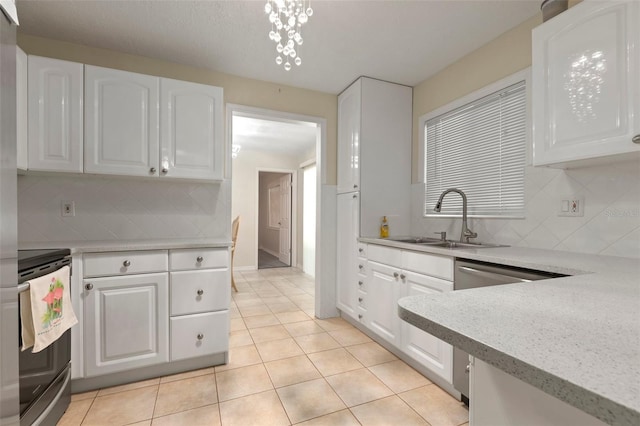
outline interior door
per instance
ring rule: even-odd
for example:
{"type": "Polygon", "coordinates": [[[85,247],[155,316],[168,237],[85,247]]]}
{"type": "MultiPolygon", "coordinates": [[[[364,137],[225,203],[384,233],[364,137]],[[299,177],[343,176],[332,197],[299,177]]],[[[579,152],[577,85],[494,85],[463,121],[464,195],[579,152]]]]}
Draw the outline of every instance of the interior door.
{"type": "Polygon", "coordinates": [[[280,178],[280,212],[279,235],[279,260],[289,266],[291,265],[291,174],[288,174],[280,178]]]}

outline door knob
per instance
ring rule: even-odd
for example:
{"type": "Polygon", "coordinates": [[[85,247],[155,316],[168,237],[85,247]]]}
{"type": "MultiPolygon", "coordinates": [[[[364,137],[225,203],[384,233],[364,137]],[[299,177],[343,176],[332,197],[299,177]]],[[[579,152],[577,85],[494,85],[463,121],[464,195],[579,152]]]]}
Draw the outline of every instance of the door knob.
{"type": "Polygon", "coordinates": [[[88,290],[92,290],[93,288],[93,284],[89,283],[88,282],[85,286],[85,289],[88,290]]]}
{"type": "Polygon", "coordinates": [[[198,289],[197,291],[197,295],[200,296],[202,296],[204,292],[202,289],[198,289]]]}
{"type": "Polygon", "coordinates": [[[128,260],[126,260],[123,262],[123,266],[125,267],[129,267],[131,264],[132,263],[128,260]]]}

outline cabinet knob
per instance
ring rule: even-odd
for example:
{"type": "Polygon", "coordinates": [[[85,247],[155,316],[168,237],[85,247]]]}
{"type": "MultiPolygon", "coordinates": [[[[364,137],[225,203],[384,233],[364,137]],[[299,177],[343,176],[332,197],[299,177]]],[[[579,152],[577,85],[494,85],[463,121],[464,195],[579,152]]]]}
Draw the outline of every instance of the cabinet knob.
{"type": "Polygon", "coordinates": [[[162,170],[161,170],[163,174],[167,174],[169,170],[166,168],[162,168],[162,170]]]}
{"type": "Polygon", "coordinates": [[[632,142],[638,144],[640,144],[640,134],[637,134],[639,135],[635,135],[632,139],[632,142]]]}
{"type": "Polygon", "coordinates": [[[123,262],[123,266],[125,267],[129,267],[131,264],[132,263],[128,260],[126,260],[123,262]]]}
{"type": "Polygon", "coordinates": [[[93,285],[92,283],[88,283],[85,285],[85,289],[87,290],[91,290],[93,289],[93,285]]]}
{"type": "Polygon", "coordinates": [[[204,334],[200,333],[197,335],[197,339],[199,340],[203,340],[204,336],[204,334]]]}
{"type": "Polygon", "coordinates": [[[394,278],[398,278],[399,277],[399,273],[395,272],[394,271],[393,276],[394,278]]]}
{"type": "Polygon", "coordinates": [[[406,275],[404,274],[400,274],[400,277],[403,281],[406,277],[406,275]]]}
{"type": "Polygon", "coordinates": [[[359,302],[362,302],[363,300],[362,296],[361,298],[360,296],[358,299],[359,302]]]}
{"type": "Polygon", "coordinates": [[[470,373],[470,364],[468,364],[465,369],[465,373],[470,373]]]}
{"type": "Polygon", "coordinates": [[[363,315],[362,314],[358,314],[358,318],[361,319],[363,318],[363,315]]]}
{"type": "Polygon", "coordinates": [[[365,267],[361,264],[357,266],[359,267],[360,271],[361,270],[365,267]]]}
{"type": "Polygon", "coordinates": [[[354,189],[357,189],[358,187],[357,183],[356,185],[355,183],[353,186],[354,189]]]}
{"type": "Polygon", "coordinates": [[[353,199],[356,199],[357,198],[357,194],[354,194],[353,197],[353,199]]]}
{"type": "Polygon", "coordinates": [[[358,251],[361,253],[364,251],[363,248],[359,248],[358,251]]]}
{"type": "Polygon", "coordinates": [[[157,170],[155,169],[157,168],[154,167],[150,168],[150,172],[151,174],[155,174],[157,170]]]}
{"type": "Polygon", "coordinates": [[[202,296],[204,293],[203,289],[198,289],[197,291],[197,295],[200,296],[202,296]]]}
{"type": "Polygon", "coordinates": [[[361,286],[363,285],[363,281],[358,281],[358,285],[361,286]]]}
{"type": "Polygon", "coordinates": [[[202,256],[198,256],[196,260],[197,260],[198,264],[199,263],[203,262],[203,258],[202,256]]]}

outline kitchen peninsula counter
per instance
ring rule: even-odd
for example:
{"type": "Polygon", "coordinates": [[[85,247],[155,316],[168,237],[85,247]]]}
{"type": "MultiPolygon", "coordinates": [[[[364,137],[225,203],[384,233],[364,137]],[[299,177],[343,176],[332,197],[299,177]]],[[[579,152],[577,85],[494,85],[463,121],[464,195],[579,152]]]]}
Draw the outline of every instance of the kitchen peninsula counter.
{"type": "Polygon", "coordinates": [[[471,355],[609,424],[640,425],[640,263],[637,259],[581,254],[558,251],[511,247],[468,249],[450,249],[434,248],[373,238],[360,238],[363,243],[387,245],[403,249],[571,275],[567,277],[524,283],[495,286],[431,295],[405,297],[400,300],[398,311],[402,319],[443,340],[466,351],[471,355]]]}
{"type": "Polygon", "coordinates": [[[62,247],[71,249],[71,254],[109,252],[116,251],[160,250],[175,249],[219,248],[224,247],[230,247],[233,242],[222,239],[167,239],[165,240],[150,240],[86,241],[51,242],[41,243],[33,243],[19,244],[19,250],[59,248],[62,247]]]}

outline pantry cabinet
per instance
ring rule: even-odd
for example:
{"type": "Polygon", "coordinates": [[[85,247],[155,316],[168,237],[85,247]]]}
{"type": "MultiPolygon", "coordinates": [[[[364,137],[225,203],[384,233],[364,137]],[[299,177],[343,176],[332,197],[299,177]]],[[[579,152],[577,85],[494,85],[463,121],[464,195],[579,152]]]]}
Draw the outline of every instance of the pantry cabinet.
{"type": "Polygon", "coordinates": [[[360,180],[360,141],[361,119],[361,99],[362,93],[360,80],[342,92],[338,98],[338,139],[337,166],[338,172],[337,192],[340,194],[359,190],[360,180]]]}
{"type": "MultiPolygon", "coordinates": [[[[72,62],[29,55],[27,64],[28,85],[27,89],[28,145],[28,169],[35,171],[73,172],[83,172],[83,64],[72,62]]],[[[18,122],[22,128],[20,114],[18,122]]]]}
{"type": "Polygon", "coordinates": [[[533,164],[563,167],[570,167],[599,162],[640,157],[640,19],[640,3],[634,0],[607,2],[585,0],[533,30],[533,50],[532,67],[533,85],[532,96],[533,118],[533,164]]]}
{"type": "Polygon", "coordinates": [[[358,262],[358,246],[360,211],[358,193],[348,193],[337,195],[337,228],[338,242],[336,263],[336,267],[338,279],[337,286],[337,307],[346,315],[350,316],[351,318],[358,319],[357,307],[358,289],[358,270],[364,268],[363,264],[358,262]]]}

